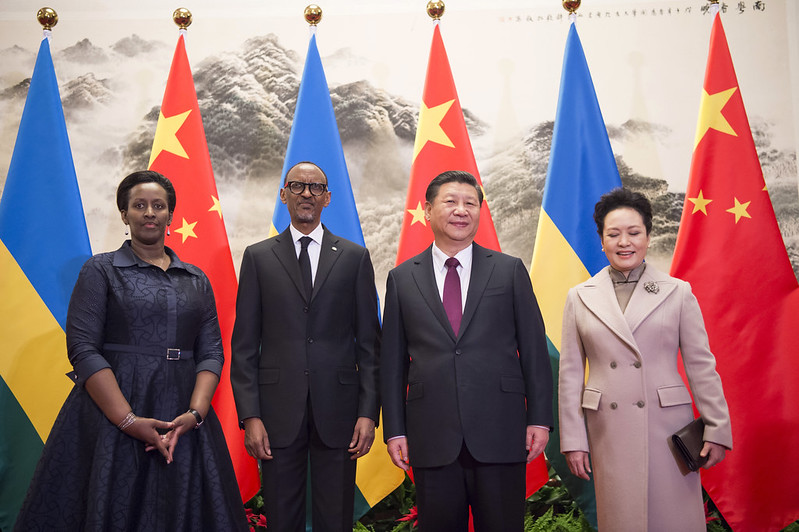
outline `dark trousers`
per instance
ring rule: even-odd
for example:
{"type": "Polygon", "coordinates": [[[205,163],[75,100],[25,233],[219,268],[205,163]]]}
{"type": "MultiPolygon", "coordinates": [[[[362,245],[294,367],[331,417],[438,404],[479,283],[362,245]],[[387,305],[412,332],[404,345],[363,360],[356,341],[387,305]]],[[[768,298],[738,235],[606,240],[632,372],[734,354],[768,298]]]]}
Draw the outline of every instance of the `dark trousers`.
{"type": "Polygon", "coordinates": [[[283,532],[304,532],[306,528],[306,485],[309,461],[311,474],[312,522],[314,532],[351,532],[353,522],[356,461],[352,460],[347,448],[329,448],[320,439],[315,426],[309,400],[299,435],[290,446],[283,448],[272,447],[273,460],[261,460],[263,493],[266,510],[267,525],[270,531],[283,532]]]}
{"type": "Polygon", "coordinates": [[[464,444],[458,458],[447,466],[428,468],[413,468],[416,490],[419,528],[421,532],[464,532],[468,531],[469,510],[471,506],[475,532],[519,532],[523,530],[525,503],[525,463],[494,464],[482,463],[475,460],[464,444]]]}

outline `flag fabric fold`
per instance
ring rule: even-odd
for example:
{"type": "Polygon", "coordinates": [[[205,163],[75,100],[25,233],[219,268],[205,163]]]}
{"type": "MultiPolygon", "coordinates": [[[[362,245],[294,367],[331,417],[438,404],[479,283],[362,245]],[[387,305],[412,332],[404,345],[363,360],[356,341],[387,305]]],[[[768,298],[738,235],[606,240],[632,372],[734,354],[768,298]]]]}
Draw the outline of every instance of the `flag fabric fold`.
{"type": "Polygon", "coordinates": [[[799,518],[799,500],[794,472],[799,471],[799,455],[791,451],[799,441],[799,411],[794,406],[794,390],[799,379],[799,330],[796,326],[799,315],[799,286],[787,255],[761,169],[722,23],[717,12],[714,16],[689,181],[671,269],[672,275],[690,282],[702,310],[712,350],[715,355],[730,410],[734,448],[720,464],[702,473],[703,485],[733,530],[779,530],[799,518]]]}
{"type": "Polygon", "coordinates": [[[259,491],[260,483],[257,462],[247,454],[244,445],[244,433],[240,430],[229,378],[230,362],[230,344],[235,315],[235,302],[237,287],[235,272],[191,71],[185,48],[185,32],[181,31],[174,54],[155,133],[149,167],[170,179],[176,190],[177,204],[166,245],[173,249],[181,259],[202,269],[209,279],[214,292],[225,354],[225,362],[212,405],[222,425],[243,501],[247,501],[259,491]]]}
{"type": "Polygon", "coordinates": [[[68,303],[81,266],[92,254],[48,38],[41,42],[0,204],[0,352],[0,502],[0,530],[11,530],[43,447],[57,414],[74,383],[64,375],[71,369],[66,353],[65,326],[68,303]]]}
{"type": "MultiPolygon", "coordinates": [[[[316,34],[311,34],[286,154],[273,215],[270,236],[278,234],[287,228],[291,221],[286,205],[278,199],[283,177],[297,163],[307,161],[318,165],[326,174],[331,197],[330,205],[322,211],[321,221],[332,233],[363,246],[365,243],[344,155],[332,102],[316,41],[316,34]]],[[[382,422],[376,428],[376,436],[371,450],[365,457],[358,459],[356,478],[356,493],[354,518],[359,518],[399,486],[404,478],[404,473],[390,461],[382,435],[382,422]]]]}
{"type": "Polygon", "coordinates": [[[557,391],[563,310],[569,289],[591,277],[608,264],[595,228],[593,217],[594,206],[602,194],[622,185],[587,63],[576,27],[572,22],[566,41],[559,96],[548,168],[530,274],[544,319],[548,338],[548,345],[556,389],[555,400],[556,426],[547,445],[546,453],[552,465],[592,526],[597,527],[596,506],[593,481],[585,481],[572,475],[560,450],[557,409],[557,391]]]}
{"type": "MultiPolygon", "coordinates": [[[[448,58],[441,34],[439,22],[435,22],[415,140],[407,195],[396,260],[397,265],[420,253],[433,242],[433,234],[424,217],[425,192],[430,181],[444,171],[457,170],[471,172],[482,188],[482,183],[476,163],[448,58]]],[[[500,246],[489,208],[489,202],[486,198],[481,207],[480,222],[474,241],[485,247],[500,251],[500,246]]],[[[528,465],[526,475],[526,496],[531,495],[548,481],[548,472],[543,454],[528,465]]]]}

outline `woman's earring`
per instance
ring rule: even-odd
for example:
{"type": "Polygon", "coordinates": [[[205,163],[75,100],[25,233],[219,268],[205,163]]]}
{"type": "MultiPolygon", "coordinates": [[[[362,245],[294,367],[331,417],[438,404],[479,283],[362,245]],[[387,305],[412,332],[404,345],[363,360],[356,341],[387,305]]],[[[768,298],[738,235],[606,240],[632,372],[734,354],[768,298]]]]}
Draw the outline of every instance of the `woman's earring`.
{"type": "Polygon", "coordinates": [[[167,229],[166,235],[169,236],[171,235],[169,227],[169,226],[168,224],[167,229]]]}

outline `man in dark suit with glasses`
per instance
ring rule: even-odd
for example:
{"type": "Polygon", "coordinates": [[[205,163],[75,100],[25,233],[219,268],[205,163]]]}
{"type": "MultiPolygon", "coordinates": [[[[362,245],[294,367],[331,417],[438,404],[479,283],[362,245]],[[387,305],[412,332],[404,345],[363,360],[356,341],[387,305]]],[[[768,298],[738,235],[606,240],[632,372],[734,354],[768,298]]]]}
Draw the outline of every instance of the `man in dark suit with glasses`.
{"type": "Polygon", "coordinates": [[[378,366],[380,339],[374,271],[367,249],[330,233],[320,222],[321,212],[332,200],[324,171],[311,162],[300,162],[288,171],[279,194],[291,217],[291,225],[279,235],[247,247],[242,260],[232,342],[231,380],[239,418],[245,431],[245,445],[249,454],[261,461],[263,492],[270,531],[304,531],[307,466],[310,461],[313,530],[329,531],[352,530],[356,460],[370,452],[379,411],[378,366]]]}

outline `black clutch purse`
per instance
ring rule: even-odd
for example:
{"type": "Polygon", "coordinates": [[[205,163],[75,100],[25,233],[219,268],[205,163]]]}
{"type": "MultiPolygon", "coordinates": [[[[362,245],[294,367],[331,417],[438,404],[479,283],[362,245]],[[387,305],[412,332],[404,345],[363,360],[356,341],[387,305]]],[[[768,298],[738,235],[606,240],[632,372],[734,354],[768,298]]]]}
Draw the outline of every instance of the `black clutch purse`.
{"type": "Polygon", "coordinates": [[[704,444],[703,437],[705,425],[701,417],[696,419],[672,435],[672,439],[675,448],[683,460],[689,470],[696,471],[707,462],[708,456],[701,457],[700,454],[704,444]]]}

